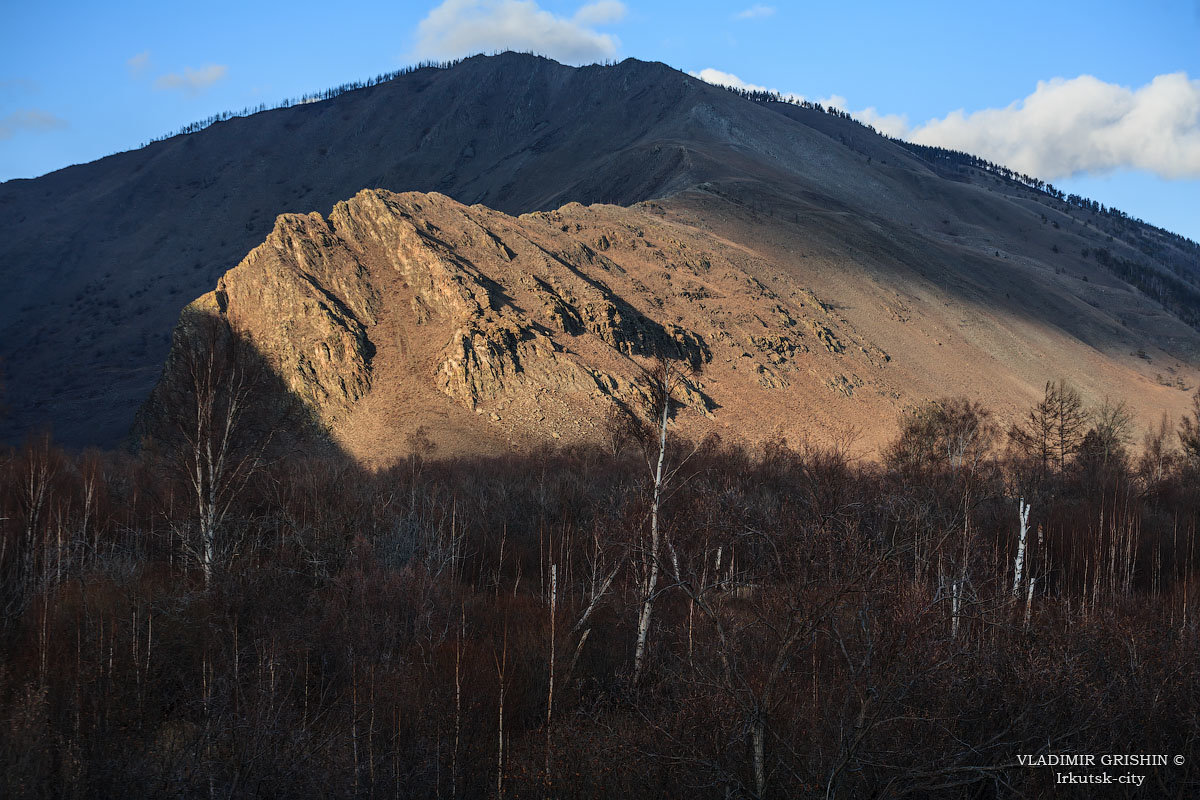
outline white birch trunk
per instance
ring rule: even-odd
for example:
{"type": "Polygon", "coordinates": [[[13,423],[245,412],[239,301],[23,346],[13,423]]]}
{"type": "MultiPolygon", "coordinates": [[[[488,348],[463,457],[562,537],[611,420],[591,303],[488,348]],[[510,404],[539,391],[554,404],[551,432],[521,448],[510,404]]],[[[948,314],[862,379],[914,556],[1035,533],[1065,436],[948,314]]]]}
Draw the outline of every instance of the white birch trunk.
{"type": "Polygon", "coordinates": [[[662,394],[662,408],[660,426],[660,447],[655,474],[655,478],[651,511],[651,537],[649,559],[649,571],[644,588],[643,605],[639,618],[634,669],[634,683],[638,682],[643,668],[646,646],[650,625],[659,568],[658,562],[660,537],[659,526],[659,510],[662,488],[669,406],[669,372],[663,375],[662,394]]]}
{"type": "Polygon", "coordinates": [[[1031,613],[1032,598],[1035,590],[1036,578],[1031,578],[1028,585],[1028,590],[1026,598],[1026,603],[1024,621],[1024,626],[1027,631],[1030,623],[1031,613]]]}
{"type": "Polygon", "coordinates": [[[955,578],[951,582],[951,633],[952,639],[956,639],[958,634],[960,613],[960,603],[961,585],[959,579],[955,578]]]}
{"type": "Polygon", "coordinates": [[[1014,579],[1012,591],[1014,600],[1020,598],[1020,587],[1023,574],[1030,507],[1022,498],[1019,502],[1019,513],[1020,527],[1018,549],[1014,564],[1014,579]]]}

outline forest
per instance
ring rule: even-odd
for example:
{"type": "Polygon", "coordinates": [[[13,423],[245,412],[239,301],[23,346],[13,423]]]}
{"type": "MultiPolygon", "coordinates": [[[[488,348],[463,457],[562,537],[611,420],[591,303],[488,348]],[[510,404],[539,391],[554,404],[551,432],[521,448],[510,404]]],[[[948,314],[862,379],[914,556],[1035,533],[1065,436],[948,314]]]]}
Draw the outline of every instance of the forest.
{"type": "Polygon", "coordinates": [[[1053,754],[1179,754],[1185,763],[1112,770],[1146,775],[1141,796],[1196,797],[1200,702],[1196,532],[1200,509],[1200,392],[1189,416],[1159,420],[1135,442],[1136,422],[1119,402],[1088,409],[1075,388],[1055,381],[1024,417],[1006,424],[970,398],[934,400],[902,416],[895,440],[878,457],[859,452],[851,436],[827,443],[773,441],[757,446],[677,437],[669,361],[648,370],[648,407],[614,414],[602,443],[486,457],[442,457],[425,429],[412,434],[412,456],[383,470],[359,467],[302,422],[236,341],[217,331],[172,354],[173,389],[159,394],[126,451],[67,453],[45,435],[0,452],[0,794],[7,798],[114,797],[898,797],[1063,796],[1054,768],[1022,766],[1021,757],[1053,754]]]}

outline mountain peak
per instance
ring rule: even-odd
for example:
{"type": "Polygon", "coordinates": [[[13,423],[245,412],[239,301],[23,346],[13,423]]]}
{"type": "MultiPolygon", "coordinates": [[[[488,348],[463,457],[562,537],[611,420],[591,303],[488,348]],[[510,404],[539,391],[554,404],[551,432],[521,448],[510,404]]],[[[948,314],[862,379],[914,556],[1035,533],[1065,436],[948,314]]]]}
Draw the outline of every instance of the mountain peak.
{"type": "MultiPolygon", "coordinates": [[[[874,330],[876,314],[913,319],[916,299],[940,295],[957,306],[1000,310],[1020,330],[1033,314],[1119,364],[1112,374],[1127,379],[1127,353],[1167,332],[1177,344],[1161,358],[1185,384],[1194,383],[1195,331],[1180,322],[1183,305],[1156,306],[1166,285],[1186,305],[1196,283],[1194,259],[1166,239],[1148,250],[1140,232],[965,164],[930,163],[851,120],[788,104],[755,102],[657,63],[627,59],[614,66],[569,67],[529,53],[473,57],[445,70],[419,70],[326,100],[235,118],[128,153],[0,187],[0,277],[8,290],[0,306],[0,355],[8,374],[10,415],[0,432],[9,441],[48,424],[67,444],[110,444],[120,439],[157,379],[180,308],[207,292],[278,228],[276,219],[321,219],[336,226],[336,205],[365,189],[431,193],[510,215],[555,211],[572,203],[620,205],[649,215],[648,200],[680,225],[679,241],[714,230],[744,253],[738,269],[765,287],[787,273],[788,292],[811,292],[835,309],[859,296],[868,318],[844,317],[854,330],[874,330]],[[856,275],[883,294],[867,300],[837,276],[856,275]]],[[[877,389],[890,399],[878,413],[934,392],[934,384],[915,378],[912,384],[877,389]]],[[[663,311],[624,301],[661,325],[681,324],[669,295],[658,294],[663,311]]],[[[1023,392],[1052,376],[1049,367],[1024,366],[1015,380],[1023,392]]],[[[869,378],[839,371],[846,381],[818,372],[818,384],[830,380],[862,397],[869,378]]],[[[968,335],[947,320],[922,334],[945,345],[968,335]]],[[[1151,381],[1148,410],[1175,408],[1177,398],[1151,381]]],[[[880,330],[862,338],[890,354],[896,331],[880,330]]],[[[1136,376],[1157,373],[1141,358],[1131,365],[1136,376]]],[[[990,346],[954,358],[991,357],[990,346]]],[[[1098,392],[1115,385],[1107,378],[1093,382],[1098,392]]],[[[947,353],[916,348],[914,358],[947,353]]],[[[672,253],[666,232],[657,252],[672,253]]],[[[941,362],[921,368],[937,375],[941,362]]],[[[778,336],[769,326],[754,335],[778,336]]]]}

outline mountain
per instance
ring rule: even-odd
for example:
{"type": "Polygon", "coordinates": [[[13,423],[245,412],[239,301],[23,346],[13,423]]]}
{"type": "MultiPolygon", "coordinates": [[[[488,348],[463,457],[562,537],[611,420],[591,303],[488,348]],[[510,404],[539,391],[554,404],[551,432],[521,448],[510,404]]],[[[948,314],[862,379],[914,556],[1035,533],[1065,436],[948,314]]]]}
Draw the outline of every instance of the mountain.
{"type": "MultiPolygon", "coordinates": [[[[46,424],[70,445],[111,444],[123,437],[158,376],[180,308],[199,295],[223,293],[235,315],[354,452],[399,452],[415,425],[455,431],[444,444],[575,435],[590,413],[631,392],[636,361],[670,340],[707,362],[695,385],[696,426],[752,439],[809,432],[823,436],[856,419],[873,442],[892,429],[897,412],[928,397],[964,392],[1010,412],[1029,404],[1047,379],[1066,376],[1092,398],[1126,396],[1145,419],[1182,410],[1196,381],[1200,339],[1192,325],[1200,266],[1190,244],[1151,227],[1082,209],[976,165],[906,148],[840,116],[716,88],[660,64],[635,61],[575,69],[539,57],[504,54],[414,72],[328,100],[264,112],[34,179],[0,184],[0,281],[0,345],[11,413],[1,434],[11,440],[46,424]],[[304,343],[282,319],[322,304],[356,323],[361,354],[304,373],[304,343]],[[412,252],[410,267],[394,263],[401,240],[412,252]],[[465,361],[455,366],[447,348],[461,346],[465,361]],[[559,386],[552,399],[535,397],[543,385],[559,386]]],[[[314,317],[309,335],[321,338],[330,321],[314,317]]]]}
{"type": "Polygon", "coordinates": [[[1047,374],[1067,378],[1090,398],[1125,397],[1142,418],[1182,411],[1189,395],[1149,378],[1147,361],[1169,357],[1154,342],[1167,339],[1195,354],[1195,332],[1151,307],[1096,266],[1065,278],[1016,255],[985,256],[880,229],[777,197],[755,196],[769,214],[703,186],[630,207],[575,204],[516,217],[437,194],[364,190],[329,214],[282,215],[265,241],[187,310],[221,316],[251,339],[292,392],[310,407],[339,445],[359,461],[385,465],[426,439],[445,453],[497,452],[555,438],[564,442],[606,440],[614,414],[645,407],[644,369],[660,354],[700,370],[683,381],[679,395],[690,409],[677,420],[695,438],[714,433],[733,441],[845,439],[853,427],[868,447],[882,445],[905,407],[951,392],[966,393],[1010,417],[1037,399],[1047,374]]]}

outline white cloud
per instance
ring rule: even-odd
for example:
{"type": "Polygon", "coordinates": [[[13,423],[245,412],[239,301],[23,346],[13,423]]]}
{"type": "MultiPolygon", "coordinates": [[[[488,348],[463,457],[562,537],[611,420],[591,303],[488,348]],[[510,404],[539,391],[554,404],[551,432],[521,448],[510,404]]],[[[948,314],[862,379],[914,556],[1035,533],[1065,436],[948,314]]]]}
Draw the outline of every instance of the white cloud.
{"type": "Polygon", "coordinates": [[[158,89],[180,89],[189,94],[194,94],[212,85],[226,76],[228,70],[226,65],[207,65],[197,70],[186,66],[182,74],[174,73],[163,75],[156,79],[154,86],[158,89]]]}
{"type": "Polygon", "coordinates": [[[144,51],[126,60],[126,64],[129,71],[132,76],[136,77],[143,73],[149,65],[150,59],[150,51],[144,51]]]}
{"type": "Polygon", "coordinates": [[[736,14],[734,18],[741,19],[759,19],[771,16],[776,12],[776,8],[772,6],[768,6],[760,4],[756,4],[736,14]]]}
{"type": "Polygon", "coordinates": [[[1060,78],[1039,82],[1034,93],[1001,109],[987,109],[967,114],[960,110],[917,127],[907,136],[911,141],[965,151],[1045,179],[1057,179],[1085,172],[1102,173],[1121,168],[1143,169],[1165,178],[1200,178],[1200,80],[1190,80],[1185,72],[1160,75],[1144,86],[1132,89],[1085,75],[1068,80],[1060,78]]]}
{"type": "Polygon", "coordinates": [[[885,135],[900,138],[909,132],[910,126],[906,115],[900,114],[882,114],[876,107],[872,106],[858,110],[852,110],[848,99],[843,96],[835,94],[814,101],[827,108],[832,108],[844,111],[850,114],[852,118],[864,124],[869,125],[885,135]]]}
{"type": "Polygon", "coordinates": [[[0,140],[9,139],[21,132],[45,132],[64,128],[68,126],[67,122],[51,113],[35,109],[14,111],[0,119],[0,140]]]}
{"type": "Polygon", "coordinates": [[[711,68],[706,68],[696,72],[691,72],[690,75],[713,85],[724,86],[747,91],[773,91],[764,86],[750,83],[742,80],[736,75],[711,68]]]}
{"type": "Polygon", "coordinates": [[[901,114],[884,114],[878,111],[876,107],[871,106],[861,110],[848,112],[857,120],[873,127],[878,131],[888,136],[899,138],[903,138],[910,128],[907,115],[901,114]]]}
{"type": "MultiPolygon", "coordinates": [[[[902,137],[909,132],[910,128],[906,115],[882,114],[873,106],[857,111],[849,111],[850,106],[847,98],[835,94],[812,101],[823,106],[846,110],[856,119],[889,136],[902,137]]],[[[773,92],[790,101],[799,102],[807,99],[802,95],[773,89],[744,81],[735,75],[711,68],[708,68],[689,74],[711,84],[749,91],[773,92]]]]}
{"type": "MultiPolygon", "coordinates": [[[[775,93],[786,101],[801,102],[808,99],[803,95],[787,92],[742,80],[739,76],[712,68],[706,68],[699,71],[689,72],[690,75],[713,85],[723,86],[745,91],[775,93]]],[[[847,99],[839,95],[833,95],[813,101],[824,106],[842,109],[847,109],[847,99]]],[[[868,113],[879,119],[895,119],[895,115],[884,116],[877,113],[873,107],[865,112],[858,113],[868,113]]]]}
{"type": "Polygon", "coordinates": [[[723,86],[745,91],[758,92],[771,92],[776,93],[786,99],[798,101],[804,100],[803,96],[781,91],[745,81],[736,75],[711,68],[706,68],[696,72],[689,72],[692,76],[714,85],[723,86]]]}
{"type": "Polygon", "coordinates": [[[594,26],[614,23],[624,17],[625,5],[615,0],[600,0],[584,5],[569,19],[541,9],[535,0],[445,0],[418,23],[415,53],[416,58],[448,59],[477,53],[503,50],[532,51],[571,64],[591,63],[615,56],[620,42],[614,37],[594,30],[594,26]]]}
{"type": "MultiPolygon", "coordinates": [[[[903,114],[883,114],[874,106],[855,111],[844,97],[834,95],[815,102],[848,111],[856,119],[890,136],[971,153],[1041,179],[1055,180],[1083,173],[1104,173],[1119,169],[1141,169],[1169,179],[1200,178],[1200,82],[1180,72],[1161,75],[1135,90],[1085,75],[1069,80],[1061,78],[1039,82],[1034,93],[1003,108],[985,109],[967,114],[960,110],[914,127],[903,114]]],[[[690,74],[710,83],[751,91],[779,91],[745,81],[732,74],[709,68],[690,74]]],[[[778,92],[788,100],[805,100],[801,94],[778,92]]]]}
{"type": "Polygon", "coordinates": [[[625,5],[618,0],[598,0],[583,6],[575,13],[573,20],[577,25],[584,26],[602,25],[615,23],[623,19],[627,12],[625,5]]]}

